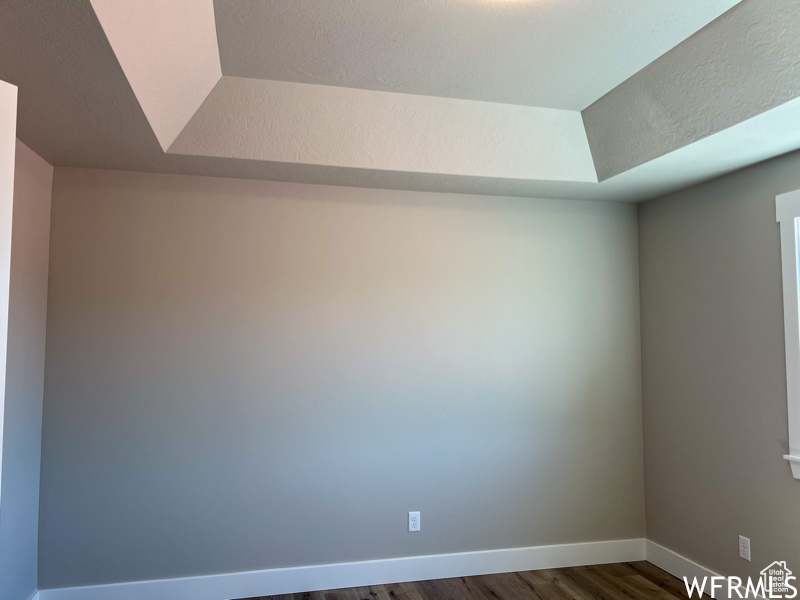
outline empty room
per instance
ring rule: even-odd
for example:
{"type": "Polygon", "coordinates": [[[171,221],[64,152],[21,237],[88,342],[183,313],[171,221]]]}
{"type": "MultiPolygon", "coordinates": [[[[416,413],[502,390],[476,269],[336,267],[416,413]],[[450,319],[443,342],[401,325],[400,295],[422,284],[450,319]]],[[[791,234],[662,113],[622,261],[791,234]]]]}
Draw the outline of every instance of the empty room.
{"type": "Polygon", "coordinates": [[[798,597],[800,565],[800,0],[0,0],[0,600],[652,600],[798,597]]]}

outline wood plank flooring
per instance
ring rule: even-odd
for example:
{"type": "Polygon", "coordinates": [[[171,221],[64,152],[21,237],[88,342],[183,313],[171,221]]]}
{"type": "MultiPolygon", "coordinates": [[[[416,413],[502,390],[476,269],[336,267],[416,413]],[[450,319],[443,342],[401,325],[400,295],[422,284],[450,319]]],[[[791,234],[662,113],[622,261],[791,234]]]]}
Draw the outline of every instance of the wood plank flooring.
{"type": "Polygon", "coordinates": [[[246,599],[247,600],[641,600],[671,600],[688,598],[682,581],[647,562],[634,562],[614,564],[447,579],[356,588],[246,599]]]}

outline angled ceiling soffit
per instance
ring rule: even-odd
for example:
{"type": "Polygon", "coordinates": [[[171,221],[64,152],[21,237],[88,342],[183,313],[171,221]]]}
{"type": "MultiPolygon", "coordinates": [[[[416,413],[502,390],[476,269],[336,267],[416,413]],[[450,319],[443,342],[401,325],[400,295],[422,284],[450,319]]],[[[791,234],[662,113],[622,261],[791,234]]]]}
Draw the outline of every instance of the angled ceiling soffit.
{"type": "Polygon", "coordinates": [[[798,139],[781,133],[798,120],[800,91],[800,11],[796,0],[745,0],[604,96],[582,112],[302,83],[225,76],[221,71],[213,0],[91,0],[101,25],[164,152],[174,154],[395,172],[584,184],[622,177],[625,182],[698,179],[798,148],[798,139]],[[708,154],[722,143],[741,142],[749,146],[723,160],[708,154]],[[690,160],[685,174],[676,175],[673,168],[690,160]]]}

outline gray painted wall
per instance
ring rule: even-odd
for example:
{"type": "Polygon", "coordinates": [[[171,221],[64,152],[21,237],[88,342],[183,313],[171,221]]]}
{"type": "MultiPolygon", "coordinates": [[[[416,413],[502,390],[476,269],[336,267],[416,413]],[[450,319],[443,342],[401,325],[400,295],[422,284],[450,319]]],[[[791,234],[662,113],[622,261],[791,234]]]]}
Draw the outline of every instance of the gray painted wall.
{"type": "Polygon", "coordinates": [[[644,534],[636,207],[622,204],[472,197],[57,168],[54,184],[40,531],[40,584],[42,588],[449,552],[638,537],[644,534]],[[406,533],[407,510],[422,510],[422,533],[406,533]]]}
{"type": "Polygon", "coordinates": [[[17,141],[14,189],[6,389],[2,483],[3,495],[0,507],[0,597],[4,600],[28,600],[37,588],[37,547],[45,342],[50,206],[53,168],[21,143],[17,141]]]}
{"type": "Polygon", "coordinates": [[[788,463],[781,458],[788,450],[788,433],[779,230],[775,217],[775,195],[800,188],[800,153],[795,153],[668,197],[640,205],[640,240],[647,537],[725,575],[753,576],[774,560],[786,560],[792,569],[800,566],[800,481],[793,480],[788,463]],[[752,539],[752,563],[738,559],[738,534],[752,539]]]}

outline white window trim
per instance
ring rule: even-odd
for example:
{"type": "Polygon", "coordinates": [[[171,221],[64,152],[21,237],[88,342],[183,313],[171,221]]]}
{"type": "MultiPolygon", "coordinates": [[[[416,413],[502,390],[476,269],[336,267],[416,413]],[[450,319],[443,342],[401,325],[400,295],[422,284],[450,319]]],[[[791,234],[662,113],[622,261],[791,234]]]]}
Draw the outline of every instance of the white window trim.
{"type": "Polygon", "coordinates": [[[789,442],[789,453],[783,456],[790,463],[793,475],[796,479],[800,479],[800,301],[798,274],[800,243],[800,190],[777,196],[776,201],[776,217],[780,227],[783,283],[786,371],[788,408],[789,442]]]}

